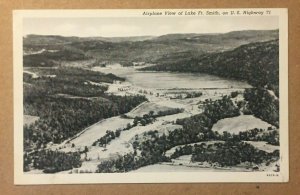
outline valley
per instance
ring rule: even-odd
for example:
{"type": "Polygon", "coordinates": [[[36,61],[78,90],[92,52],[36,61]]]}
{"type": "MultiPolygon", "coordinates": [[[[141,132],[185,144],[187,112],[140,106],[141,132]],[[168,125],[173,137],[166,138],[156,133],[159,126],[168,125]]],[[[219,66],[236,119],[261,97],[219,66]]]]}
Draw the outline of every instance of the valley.
{"type": "MultiPolygon", "coordinates": [[[[232,76],[231,68],[220,68],[211,74],[212,67],[230,55],[231,62],[238,63],[240,48],[248,48],[252,45],[239,46],[251,42],[258,33],[262,34],[260,42],[276,37],[276,31],[270,32],[255,32],[244,40],[228,34],[216,35],[176,35],[126,40],[125,38],[114,42],[100,39],[93,42],[84,39],[66,38],[56,42],[56,37],[28,37],[25,42],[26,58],[23,74],[24,80],[24,113],[27,121],[24,125],[24,168],[27,174],[48,173],[72,174],[79,173],[136,172],[211,171],[279,171],[279,129],[277,117],[277,105],[279,100],[276,83],[265,88],[261,86],[265,81],[254,82],[250,78],[254,63],[248,63],[247,69],[251,74],[239,70],[240,77],[232,76]],[[220,37],[227,37],[227,42],[214,46],[214,38],[220,39],[220,37]],[[260,105],[260,98],[273,100],[264,102],[266,107],[260,105]],[[119,51],[128,46],[128,52],[124,56],[119,51]],[[178,49],[183,44],[192,45],[192,51],[185,47],[178,49]],[[148,52],[139,50],[140,45],[145,45],[148,52]],[[174,63],[179,49],[182,56],[174,63]],[[201,60],[207,64],[198,66],[201,60]],[[64,167],[57,162],[68,164],[64,167]],[[191,39],[198,40],[191,44],[191,39]],[[199,46],[205,43],[207,47],[199,46]],[[49,51],[40,49],[46,47],[49,51]],[[54,43],[44,44],[50,41],[54,43]]],[[[262,63],[267,63],[271,68],[277,62],[266,56],[262,63]]],[[[260,48],[269,47],[268,43],[258,42],[260,48]]],[[[268,78],[275,78],[277,69],[274,74],[270,72],[268,78]]],[[[270,46],[271,48],[276,47],[276,43],[270,46]]]]}

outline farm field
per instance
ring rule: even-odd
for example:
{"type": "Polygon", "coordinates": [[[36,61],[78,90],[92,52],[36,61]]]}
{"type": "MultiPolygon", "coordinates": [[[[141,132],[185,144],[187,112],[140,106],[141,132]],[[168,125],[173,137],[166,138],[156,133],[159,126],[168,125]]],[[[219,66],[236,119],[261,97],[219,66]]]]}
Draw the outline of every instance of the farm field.
{"type": "Polygon", "coordinates": [[[225,131],[229,133],[237,134],[240,132],[241,132],[256,128],[265,130],[265,132],[268,128],[273,126],[271,125],[266,122],[262,121],[263,120],[257,118],[252,115],[242,115],[236,117],[223,119],[219,121],[213,126],[212,131],[216,131],[222,134],[225,131]]]}

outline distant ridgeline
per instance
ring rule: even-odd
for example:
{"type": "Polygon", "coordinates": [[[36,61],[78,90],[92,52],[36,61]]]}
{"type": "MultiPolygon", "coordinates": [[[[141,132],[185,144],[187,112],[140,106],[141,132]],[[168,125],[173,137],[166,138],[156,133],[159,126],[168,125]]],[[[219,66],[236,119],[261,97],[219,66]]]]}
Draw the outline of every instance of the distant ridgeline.
{"type": "Polygon", "coordinates": [[[197,58],[203,54],[228,51],[249,43],[260,42],[278,39],[278,30],[250,30],[246,31],[236,31],[220,34],[197,34],[193,33],[185,34],[168,34],[160,36],[116,37],[71,37],[55,36],[29,35],[23,38],[24,47],[24,51],[27,55],[24,56],[24,66],[57,66],[62,61],[94,59],[100,62],[93,65],[97,65],[104,62],[119,63],[125,66],[133,65],[133,62],[146,62],[150,63],[163,64],[167,62],[181,62],[193,58],[197,58]]]}
{"type": "Polygon", "coordinates": [[[189,59],[174,61],[167,63],[162,62],[161,64],[141,69],[144,70],[167,71],[190,72],[196,72],[205,73],[247,81],[253,86],[258,87],[265,87],[274,91],[277,96],[279,96],[278,86],[279,84],[279,43],[277,39],[265,42],[260,42],[243,45],[233,50],[215,53],[204,54],[198,57],[193,57],[189,59]]]}

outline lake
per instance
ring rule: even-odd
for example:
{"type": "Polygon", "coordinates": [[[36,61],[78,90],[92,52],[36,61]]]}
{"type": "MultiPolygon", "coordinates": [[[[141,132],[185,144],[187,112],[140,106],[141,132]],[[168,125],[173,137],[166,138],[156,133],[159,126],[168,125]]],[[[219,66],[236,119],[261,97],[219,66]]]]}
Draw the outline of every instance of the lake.
{"type": "Polygon", "coordinates": [[[216,89],[233,88],[242,89],[252,87],[245,82],[235,80],[211,75],[207,74],[197,73],[188,73],[166,72],[161,72],[137,71],[134,67],[111,66],[106,68],[98,67],[94,67],[93,70],[98,71],[105,73],[111,73],[124,78],[129,82],[136,86],[144,88],[153,89],[168,89],[177,88],[200,89],[205,89],[216,88],[216,89]]]}

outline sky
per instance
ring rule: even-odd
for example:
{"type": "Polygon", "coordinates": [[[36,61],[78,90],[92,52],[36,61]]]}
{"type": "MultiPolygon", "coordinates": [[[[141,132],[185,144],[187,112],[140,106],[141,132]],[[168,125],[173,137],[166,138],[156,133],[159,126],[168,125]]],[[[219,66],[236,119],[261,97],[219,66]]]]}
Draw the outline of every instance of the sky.
{"type": "Polygon", "coordinates": [[[253,16],[233,17],[227,16],[229,17],[134,17],[120,18],[116,17],[106,18],[45,18],[24,18],[23,23],[23,35],[25,36],[29,34],[50,35],[75,36],[82,37],[89,37],[93,36],[110,37],[142,36],[148,35],[157,36],[166,34],[181,33],[224,33],[232,31],[247,30],[267,30],[278,29],[278,17],[274,16],[253,16]]]}

